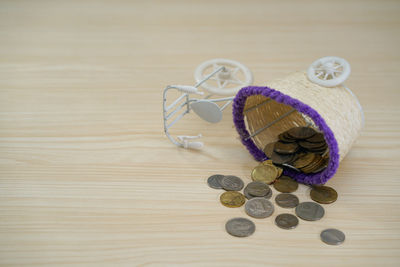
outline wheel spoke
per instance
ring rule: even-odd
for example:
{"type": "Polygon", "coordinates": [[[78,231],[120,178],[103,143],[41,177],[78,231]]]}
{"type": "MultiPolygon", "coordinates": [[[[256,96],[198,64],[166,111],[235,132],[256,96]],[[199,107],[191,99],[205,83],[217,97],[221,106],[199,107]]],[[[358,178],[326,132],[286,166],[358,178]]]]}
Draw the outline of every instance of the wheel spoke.
{"type": "Polygon", "coordinates": [[[240,69],[241,68],[237,67],[233,69],[231,73],[231,75],[235,75],[240,69]]]}
{"type": "Polygon", "coordinates": [[[219,88],[222,88],[222,84],[220,79],[217,79],[217,83],[219,88]]]}
{"type": "Polygon", "coordinates": [[[317,73],[316,77],[322,76],[321,75],[325,72],[321,71],[319,71],[321,72],[317,73]]]}
{"type": "Polygon", "coordinates": [[[213,63],[213,65],[214,71],[218,69],[220,66],[215,63],[213,63]]]}
{"type": "Polygon", "coordinates": [[[337,68],[343,67],[339,62],[338,65],[337,65],[332,68],[337,69],[339,69],[337,68]]]}
{"type": "Polygon", "coordinates": [[[222,87],[223,88],[228,84],[228,80],[225,80],[222,84],[221,88],[222,87]]]}
{"type": "Polygon", "coordinates": [[[329,74],[327,73],[326,72],[323,78],[325,80],[326,80],[329,74]]]}
{"type": "MultiPolygon", "coordinates": [[[[232,79],[230,80],[235,81],[236,81],[237,84],[242,84],[246,83],[241,80],[235,75],[231,75],[232,79]]],[[[232,83],[234,83],[233,81],[232,83]]]]}
{"type": "Polygon", "coordinates": [[[226,81],[230,82],[229,83],[241,85],[243,84],[243,82],[237,79],[230,79],[226,81]]]}

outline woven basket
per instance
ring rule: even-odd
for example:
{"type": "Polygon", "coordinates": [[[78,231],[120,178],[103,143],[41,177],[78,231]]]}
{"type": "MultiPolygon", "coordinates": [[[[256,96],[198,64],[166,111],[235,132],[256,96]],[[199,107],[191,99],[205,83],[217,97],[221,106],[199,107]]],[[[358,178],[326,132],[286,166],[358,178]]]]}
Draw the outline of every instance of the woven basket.
{"type": "Polygon", "coordinates": [[[307,79],[307,74],[303,72],[295,72],[284,78],[270,82],[266,87],[249,86],[241,89],[235,97],[233,105],[233,117],[236,128],[243,143],[256,160],[261,161],[268,159],[263,150],[266,144],[277,140],[277,136],[282,132],[297,126],[310,126],[314,127],[323,133],[329,148],[330,160],[326,169],[317,174],[306,174],[289,169],[285,169],[284,174],[289,176],[302,183],[309,184],[325,184],[336,172],[340,162],[348,152],[361,131],[362,125],[362,113],[358,101],[352,93],[343,86],[339,86],[330,88],[321,86],[312,82],[307,79]],[[290,113],[269,127],[264,128],[284,115],[290,113]],[[258,131],[257,135],[249,137],[258,131]]]}

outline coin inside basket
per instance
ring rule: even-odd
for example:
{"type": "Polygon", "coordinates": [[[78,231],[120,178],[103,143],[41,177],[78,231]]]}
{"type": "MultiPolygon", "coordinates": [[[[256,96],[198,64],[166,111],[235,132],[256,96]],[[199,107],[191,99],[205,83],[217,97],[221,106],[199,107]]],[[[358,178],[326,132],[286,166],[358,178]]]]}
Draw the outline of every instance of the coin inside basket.
{"type": "Polygon", "coordinates": [[[323,133],[319,131],[312,119],[292,107],[261,95],[252,95],[247,98],[243,113],[250,136],[249,136],[260,150],[263,150],[267,157],[271,159],[275,164],[284,166],[296,171],[306,173],[317,173],[323,171],[329,163],[329,149],[324,137],[323,133]]]}

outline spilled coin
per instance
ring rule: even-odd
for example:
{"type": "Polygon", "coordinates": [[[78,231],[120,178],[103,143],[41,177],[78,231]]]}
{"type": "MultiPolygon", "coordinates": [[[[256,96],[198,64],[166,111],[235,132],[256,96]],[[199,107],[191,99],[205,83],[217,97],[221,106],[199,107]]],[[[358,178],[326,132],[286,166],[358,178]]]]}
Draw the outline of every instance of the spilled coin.
{"type": "Polygon", "coordinates": [[[255,224],[251,221],[249,219],[243,218],[234,218],[230,220],[225,224],[225,228],[228,233],[233,236],[238,237],[247,237],[251,235],[255,232],[255,224]]]}
{"type": "Polygon", "coordinates": [[[224,189],[228,191],[240,191],[244,187],[244,183],[239,177],[231,175],[226,175],[228,176],[224,176],[221,180],[221,185],[223,188],[224,189]]]}
{"type": "Polygon", "coordinates": [[[310,221],[314,221],[319,220],[323,217],[325,213],[324,208],[320,205],[316,203],[312,202],[302,202],[296,207],[295,212],[298,217],[304,220],[310,221]]]}
{"type": "Polygon", "coordinates": [[[272,203],[268,200],[262,197],[257,197],[249,200],[247,202],[245,206],[245,210],[248,215],[255,218],[265,218],[271,216],[274,211],[274,207],[272,203]]]}
{"type": "Polygon", "coordinates": [[[296,207],[299,203],[299,200],[297,196],[289,193],[281,193],[275,197],[275,202],[276,202],[278,206],[285,208],[292,208],[296,207]]]}
{"type": "Polygon", "coordinates": [[[344,242],[345,240],[345,235],[342,231],[335,229],[327,229],[323,231],[322,231],[320,235],[322,241],[327,244],[332,245],[338,245],[344,242]]]}
{"type": "Polygon", "coordinates": [[[245,202],[245,196],[239,192],[233,191],[228,191],[221,194],[220,199],[220,201],[224,206],[232,208],[238,207],[242,206],[245,202]]]}
{"type": "Polygon", "coordinates": [[[338,196],[337,192],[332,188],[327,186],[313,186],[313,188],[310,192],[310,197],[315,201],[322,204],[329,204],[334,202],[337,200],[338,196]]]}
{"type": "Polygon", "coordinates": [[[281,177],[276,180],[275,179],[274,185],[273,185],[276,190],[283,193],[290,193],[296,191],[298,188],[298,182],[291,178],[292,177],[285,176],[281,176],[281,177]]]}
{"type": "Polygon", "coordinates": [[[284,213],[279,215],[275,218],[275,222],[277,226],[283,229],[292,229],[296,227],[299,223],[299,221],[297,217],[291,214],[284,213]]]}
{"type": "Polygon", "coordinates": [[[225,175],[216,174],[211,176],[207,179],[207,183],[211,188],[216,189],[222,189],[221,181],[224,176],[225,175]]]}

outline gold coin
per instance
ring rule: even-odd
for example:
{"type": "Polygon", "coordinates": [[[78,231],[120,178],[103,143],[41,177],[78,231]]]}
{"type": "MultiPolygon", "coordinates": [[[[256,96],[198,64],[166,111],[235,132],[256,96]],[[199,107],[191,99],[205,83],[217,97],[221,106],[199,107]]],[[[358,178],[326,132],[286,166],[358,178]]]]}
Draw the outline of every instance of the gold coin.
{"type": "Polygon", "coordinates": [[[269,160],[262,161],[260,164],[261,165],[269,165],[273,164],[272,160],[269,159],[269,160]]]}
{"type": "Polygon", "coordinates": [[[276,142],[274,146],[274,151],[281,154],[292,154],[296,152],[299,148],[299,145],[296,143],[292,143],[276,142]]]}
{"type": "Polygon", "coordinates": [[[277,166],[275,166],[278,171],[278,173],[277,178],[281,177],[283,172],[283,168],[281,168],[277,166]]]}
{"type": "Polygon", "coordinates": [[[313,128],[309,127],[293,127],[287,131],[288,136],[289,136],[295,139],[306,139],[310,138],[317,133],[313,128]]]}
{"type": "Polygon", "coordinates": [[[266,160],[262,162],[258,165],[272,165],[278,170],[278,174],[277,177],[280,177],[281,176],[283,172],[283,168],[280,167],[273,164],[272,160],[266,160]]]}
{"type": "Polygon", "coordinates": [[[338,196],[337,192],[332,188],[327,186],[314,186],[310,193],[310,197],[315,201],[322,204],[328,204],[332,203],[336,201],[338,196]]]}
{"type": "Polygon", "coordinates": [[[271,158],[274,150],[274,147],[276,142],[272,142],[272,143],[267,144],[264,149],[263,151],[268,158],[271,158]]]}
{"type": "Polygon", "coordinates": [[[224,206],[233,208],[242,206],[245,202],[245,196],[239,192],[235,191],[226,191],[228,192],[224,192],[220,197],[220,201],[224,206]]]}
{"type": "Polygon", "coordinates": [[[324,164],[324,160],[320,155],[316,154],[312,162],[308,165],[300,169],[305,173],[310,173],[317,169],[324,164]]]}
{"type": "Polygon", "coordinates": [[[284,193],[290,193],[295,191],[298,189],[298,185],[297,181],[296,181],[291,178],[287,176],[282,176],[274,182],[274,188],[278,191],[284,193]]]}
{"type": "Polygon", "coordinates": [[[317,173],[322,171],[327,168],[327,167],[329,163],[329,157],[323,157],[321,164],[317,167],[312,170],[312,173],[317,173]]]}
{"type": "Polygon", "coordinates": [[[311,137],[305,140],[312,143],[315,143],[326,142],[324,136],[324,134],[322,133],[317,133],[311,137]]]}
{"type": "Polygon", "coordinates": [[[299,169],[302,168],[303,168],[309,165],[314,161],[316,154],[312,153],[308,153],[303,156],[297,159],[293,164],[294,167],[299,169]]]}
{"type": "Polygon", "coordinates": [[[253,181],[258,181],[263,182],[269,184],[273,183],[277,177],[279,172],[278,172],[277,168],[273,165],[268,165],[270,164],[266,165],[260,165],[254,168],[251,174],[253,181]]]}

